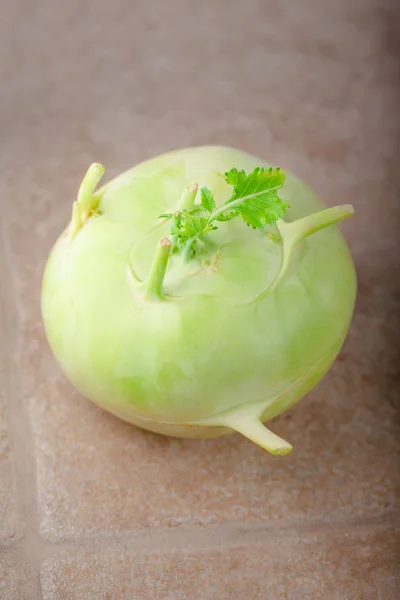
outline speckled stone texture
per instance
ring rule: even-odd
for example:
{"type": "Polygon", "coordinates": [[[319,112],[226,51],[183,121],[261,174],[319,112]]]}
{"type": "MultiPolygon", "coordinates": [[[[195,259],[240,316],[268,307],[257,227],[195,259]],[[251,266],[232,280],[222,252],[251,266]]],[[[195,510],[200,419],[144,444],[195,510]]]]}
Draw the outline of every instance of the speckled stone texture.
{"type": "Polygon", "coordinates": [[[346,598],[353,600],[367,600],[381,597],[390,600],[396,600],[400,582],[398,567],[400,554],[395,535],[391,530],[380,529],[376,531],[354,531],[307,535],[296,535],[281,539],[272,536],[268,543],[233,547],[224,551],[211,550],[201,553],[170,552],[150,555],[119,552],[59,553],[44,563],[41,575],[44,600],[85,600],[89,598],[118,598],[123,599],[162,598],[174,600],[242,600],[249,598],[253,600],[277,599],[303,600],[308,597],[317,600],[342,600],[346,598]]]}
{"type": "Polygon", "coordinates": [[[16,479],[14,466],[11,460],[10,451],[10,442],[8,432],[6,426],[6,415],[0,399],[0,479],[1,483],[0,492],[0,542],[4,544],[9,544],[15,538],[17,517],[16,506],[16,492],[15,485],[16,479]]]}
{"type": "Polygon", "coordinates": [[[0,405],[0,599],[180,600],[184,599],[289,600],[391,600],[399,596],[399,356],[399,264],[398,260],[400,103],[400,5],[393,0],[214,1],[172,0],[56,1],[4,0],[0,10],[0,202],[1,206],[0,287],[1,400],[0,405]],[[40,281],[49,249],[68,219],[82,174],[93,160],[105,164],[107,180],[141,160],[174,148],[204,144],[228,144],[278,163],[310,183],[328,204],[353,203],[357,215],[341,226],[355,259],[359,282],[359,294],[353,323],[341,356],[322,383],[297,406],[274,421],[272,429],[295,445],[293,454],[276,459],[237,435],[210,441],[173,440],[146,433],[122,423],[81,398],[63,378],[45,342],[40,315],[40,281]]]}
{"type": "Polygon", "coordinates": [[[0,245],[0,272],[2,276],[2,282],[0,296],[0,553],[2,545],[7,546],[17,539],[19,530],[18,522],[19,518],[17,506],[16,473],[15,464],[12,457],[9,422],[6,407],[12,401],[14,392],[9,381],[11,362],[9,354],[14,351],[11,328],[7,322],[8,315],[13,314],[12,305],[12,295],[4,284],[4,278],[6,274],[6,268],[5,253],[0,245]]]}
{"type": "Polygon", "coordinates": [[[4,551],[0,550],[0,598],[3,600],[18,600],[23,597],[22,592],[22,583],[20,579],[20,572],[22,569],[21,565],[15,564],[4,551]]]}

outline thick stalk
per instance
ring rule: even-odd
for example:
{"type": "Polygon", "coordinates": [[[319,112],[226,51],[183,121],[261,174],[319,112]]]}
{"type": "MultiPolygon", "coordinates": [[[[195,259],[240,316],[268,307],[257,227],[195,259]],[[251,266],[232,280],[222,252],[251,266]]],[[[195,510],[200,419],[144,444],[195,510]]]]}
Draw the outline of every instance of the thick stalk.
{"type": "Polygon", "coordinates": [[[99,163],[92,163],[88,169],[83,179],[78,192],[77,201],[81,210],[81,214],[82,224],[84,224],[93,210],[97,207],[98,199],[93,196],[94,191],[101,179],[104,173],[104,167],[99,163]]]}
{"type": "Polygon", "coordinates": [[[291,444],[281,438],[265,427],[261,421],[256,417],[252,416],[232,415],[223,419],[223,424],[240,433],[252,441],[272,454],[278,456],[282,456],[287,454],[292,451],[293,448],[291,444]]]}
{"type": "Polygon", "coordinates": [[[98,163],[92,163],[88,169],[81,183],[78,191],[77,200],[73,204],[72,215],[68,231],[69,240],[72,241],[78,232],[86,222],[92,213],[97,207],[100,201],[101,195],[94,196],[94,191],[104,173],[104,167],[98,163]]]}
{"type": "Polygon", "coordinates": [[[159,300],[163,299],[163,284],[168,263],[172,247],[171,241],[167,237],[160,239],[156,252],[148,277],[145,282],[145,295],[147,300],[159,300]]]}
{"type": "Polygon", "coordinates": [[[322,210],[290,223],[287,223],[281,220],[277,222],[277,227],[282,235],[282,231],[288,232],[294,243],[326,227],[337,223],[354,215],[354,208],[350,205],[342,205],[322,210]]]}
{"type": "Polygon", "coordinates": [[[283,220],[278,220],[276,226],[280,234],[282,242],[282,260],[280,269],[273,282],[255,299],[256,303],[260,300],[280,283],[288,271],[295,248],[298,242],[304,239],[310,235],[324,228],[337,223],[354,215],[354,208],[350,205],[342,205],[322,210],[292,222],[286,222],[283,220]]]}
{"type": "Polygon", "coordinates": [[[70,222],[68,234],[69,240],[72,241],[82,226],[82,219],[80,206],[76,200],[73,204],[71,221],[70,222]]]}
{"type": "Polygon", "coordinates": [[[181,197],[179,208],[180,211],[187,210],[191,210],[194,205],[195,199],[198,189],[198,185],[194,183],[187,186],[184,190],[181,197]]]}

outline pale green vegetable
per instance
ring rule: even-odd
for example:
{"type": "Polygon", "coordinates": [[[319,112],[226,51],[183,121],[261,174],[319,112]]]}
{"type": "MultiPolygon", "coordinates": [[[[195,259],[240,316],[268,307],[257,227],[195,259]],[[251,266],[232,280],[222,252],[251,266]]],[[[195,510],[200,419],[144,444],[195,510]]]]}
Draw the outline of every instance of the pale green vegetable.
{"type": "Polygon", "coordinates": [[[71,222],[56,242],[45,269],[42,292],[42,313],[48,341],[63,371],[82,394],[106,410],[137,426],[167,435],[189,437],[214,437],[237,430],[273,454],[286,454],[292,447],[261,424],[293,405],[320,381],[336,358],[346,336],[354,308],[357,281],[350,252],[335,223],[354,214],[352,207],[347,205],[326,209],[308,185],[251,155],[226,147],[195,147],[167,153],[136,166],[95,191],[104,171],[102,165],[92,164],[82,182],[73,210],[71,222]]]}

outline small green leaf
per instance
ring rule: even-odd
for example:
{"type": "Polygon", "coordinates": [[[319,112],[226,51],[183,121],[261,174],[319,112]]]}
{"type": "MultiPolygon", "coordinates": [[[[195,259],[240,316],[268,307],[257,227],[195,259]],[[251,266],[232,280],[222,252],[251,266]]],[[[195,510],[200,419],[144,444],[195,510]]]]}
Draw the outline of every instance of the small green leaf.
{"type": "Polygon", "coordinates": [[[190,238],[196,235],[196,228],[194,218],[190,213],[186,213],[183,217],[181,224],[180,229],[181,234],[188,238],[190,238]]]}
{"type": "Polygon", "coordinates": [[[246,179],[246,174],[244,170],[240,171],[239,172],[236,168],[232,168],[230,171],[225,173],[225,179],[228,184],[234,186],[238,186],[242,181],[246,179]]]}
{"type": "Polygon", "coordinates": [[[198,205],[194,205],[193,208],[191,208],[189,212],[192,214],[200,213],[204,213],[204,208],[202,206],[198,205]]]}
{"type": "Polygon", "coordinates": [[[239,215],[238,211],[234,210],[233,210],[229,212],[220,213],[216,218],[217,221],[222,221],[220,222],[228,221],[234,218],[239,215]]]}
{"type": "Polygon", "coordinates": [[[205,186],[203,186],[200,191],[201,195],[201,203],[205,210],[209,213],[211,213],[214,209],[216,205],[215,200],[211,191],[205,186]]]}
{"type": "Polygon", "coordinates": [[[233,194],[226,204],[235,203],[235,212],[240,215],[245,222],[254,228],[262,230],[265,224],[273,224],[279,219],[283,217],[288,206],[278,195],[278,190],[282,188],[285,180],[285,173],[279,169],[257,167],[253,172],[248,175],[243,171],[239,171],[235,168],[224,174],[227,183],[234,186],[233,194]]]}
{"type": "Polygon", "coordinates": [[[166,218],[172,218],[171,233],[174,252],[182,252],[186,259],[193,257],[198,249],[198,243],[209,244],[208,233],[216,229],[216,222],[229,221],[239,215],[247,225],[259,230],[263,230],[266,224],[275,224],[277,220],[282,219],[288,206],[278,195],[278,191],[282,188],[285,180],[285,173],[279,169],[257,167],[252,173],[248,174],[243,170],[239,171],[235,168],[225,173],[225,181],[233,187],[232,195],[224,205],[217,207],[213,194],[205,185],[201,189],[201,203],[173,213],[160,216],[166,218]]]}
{"type": "Polygon", "coordinates": [[[180,236],[180,228],[181,224],[182,216],[180,212],[176,212],[176,213],[172,215],[172,220],[171,233],[176,236],[180,236]]]}
{"type": "Polygon", "coordinates": [[[172,218],[173,216],[173,214],[162,214],[157,218],[172,218]]]}

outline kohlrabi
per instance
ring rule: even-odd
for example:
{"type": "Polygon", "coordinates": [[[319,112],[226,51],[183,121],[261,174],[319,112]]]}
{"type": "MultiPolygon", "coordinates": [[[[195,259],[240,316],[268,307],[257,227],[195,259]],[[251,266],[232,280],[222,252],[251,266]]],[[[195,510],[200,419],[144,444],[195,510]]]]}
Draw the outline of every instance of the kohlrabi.
{"type": "Polygon", "coordinates": [[[259,158],[226,147],[196,147],[171,152],[139,164],[95,191],[104,171],[100,164],[91,165],[80,186],[70,222],[53,247],[43,276],[42,311],[48,341],[65,375],[82,394],[111,413],[142,428],[166,435],[188,437],[214,437],[236,430],[273,454],[283,455],[293,448],[262,424],[291,406],[319,382],[333,363],[345,339],[353,311],[356,292],[355,271],[349,250],[335,223],[354,214],[349,204],[326,209],[308,186],[295,177],[269,165],[259,158]]]}

